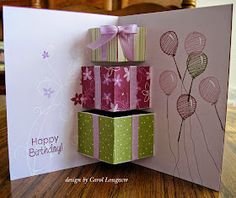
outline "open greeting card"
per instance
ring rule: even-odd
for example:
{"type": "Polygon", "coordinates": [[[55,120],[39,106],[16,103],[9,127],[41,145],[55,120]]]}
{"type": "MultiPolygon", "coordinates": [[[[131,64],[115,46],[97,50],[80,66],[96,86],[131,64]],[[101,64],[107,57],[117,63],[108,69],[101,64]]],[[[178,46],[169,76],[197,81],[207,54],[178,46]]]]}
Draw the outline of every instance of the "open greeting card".
{"type": "Polygon", "coordinates": [[[6,71],[8,139],[10,174],[12,180],[103,161],[113,164],[131,162],[219,191],[222,166],[229,71],[232,5],[213,7],[126,16],[112,16],[47,10],[4,7],[4,38],[6,71]]]}

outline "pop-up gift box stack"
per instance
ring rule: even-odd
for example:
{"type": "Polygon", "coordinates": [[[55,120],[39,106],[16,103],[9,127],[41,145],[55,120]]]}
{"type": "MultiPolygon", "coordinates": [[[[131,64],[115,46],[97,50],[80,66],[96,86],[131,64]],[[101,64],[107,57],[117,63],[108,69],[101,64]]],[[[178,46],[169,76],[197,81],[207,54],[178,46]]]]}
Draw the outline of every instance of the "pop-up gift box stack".
{"type": "Polygon", "coordinates": [[[84,111],[78,113],[78,122],[79,140],[78,149],[80,153],[108,163],[116,164],[147,157],[153,156],[154,114],[140,109],[150,109],[150,66],[133,66],[131,63],[141,62],[145,60],[145,52],[146,28],[135,25],[130,25],[126,26],[103,26],[100,28],[95,28],[91,30],[92,40],[94,42],[87,46],[92,49],[92,62],[99,62],[103,66],[82,66],[82,107],[90,110],[84,111]],[[120,62],[125,62],[125,65],[120,65],[120,62]]]}

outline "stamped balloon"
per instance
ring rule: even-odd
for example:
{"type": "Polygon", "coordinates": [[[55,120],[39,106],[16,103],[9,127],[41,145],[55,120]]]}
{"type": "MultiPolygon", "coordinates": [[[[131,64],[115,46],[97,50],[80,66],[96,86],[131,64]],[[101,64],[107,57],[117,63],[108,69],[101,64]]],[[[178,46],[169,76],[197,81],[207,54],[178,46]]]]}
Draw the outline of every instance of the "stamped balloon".
{"type": "Polygon", "coordinates": [[[175,56],[177,50],[178,44],[178,38],[175,32],[173,31],[169,31],[165,33],[161,36],[160,41],[160,46],[163,52],[167,54],[168,55],[175,56]]]}
{"type": "MultiPolygon", "coordinates": [[[[172,147],[171,142],[171,137],[170,128],[169,123],[170,125],[169,114],[169,97],[175,89],[177,86],[177,77],[176,73],[170,70],[164,70],[160,75],[159,80],[159,84],[161,88],[166,95],[166,112],[167,126],[166,133],[167,131],[168,142],[169,148],[174,160],[175,160],[175,165],[177,162],[174,150],[172,147]]],[[[179,174],[179,170],[178,167],[176,167],[178,172],[179,174]]]]}
{"type": "Polygon", "coordinates": [[[204,53],[196,53],[194,52],[190,54],[189,55],[187,59],[187,69],[192,78],[195,78],[204,72],[207,66],[208,62],[208,58],[206,54],[204,53]]]}
{"type": "MultiPolygon", "coordinates": [[[[184,43],[186,52],[189,56],[188,57],[187,66],[183,76],[183,80],[181,81],[184,81],[188,67],[188,61],[190,61],[190,63],[192,58],[192,62],[196,61],[195,59],[194,61],[194,57],[199,59],[200,58],[196,55],[200,55],[202,52],[206,44],[206,36],[199,32],[194,31],[196,32],[191,32],[186,38],[184,43]]],[[[191,75],[192,77],[196,77],[199,75],[203,72],[204,72],[204,62],[202,67],[199,65],[200,68],[195,69],[191,70],[190,76],[191,75]]],[[[207,56],[206,58],[203,54],[202,60],[204,61],[205,60],[207,61],[207,56]]],[[[195,66],[194,63],[192,66],[195,66]]],[[[189,65],[191,66],[191,64],[189,65]]]]}
{"type": "Polygon", "coordinates": [[[159,84],[161,88],[166,95],[167,96],[166,107],[166,111],[168,126],[168,135],[169,133],[169,117],[168,113],[169,111],[169,97],[176,87],[177,85],[177,75],[172,71],[166,70],[160,74],[159,80],[159,84]]]}
{"type": "Polygon", "coordinates": [[[192,78],[189,91],[189,96],[190,96],[193,84],[193,80],[205,71],[206,68],[208,63],[208,59],[206,54],[204,53],[196,53],[192,52],[194,53],[189,54],[187,61],[187,69],[192,78]]]}
{"type": "Polygon", "coordinates": [[[184,94],[180,95],[177,101],[177,110],[182,119],[180,128],[178,138],[178,143],[180,138],[180,137],[182,129],[183,121],[192,115],[195,111],[197,106],[197,102],[195,98],[192,96],[187,95],[189,94],[184,94]]]}
{"type": "Polygon", "coordinates": [[[202,98],[208,102],[212,104],[214,104],[218,101],[220,93],[220,86],[218,81],[215,77],[211,76],[202,80],[199,85],[199,92],[202,98]]]}
{"type": "Polygon", "coordinates": [[[159,82],[160,86],[163,91],[167,96],[171,95],[172,91],[173,92],[177,85],[177,77],[176,73],[172,71],[167,70],[163,72],[160,75],[159,82]]]}
{"type": "Polygon", "coordinates": [[[182,119],[184,120],[189,117],[195,112],[197,105],[197,103],[194,97],[192,96],[190,96],[189,102],[188,100],[188,96],[187,94],[183,94],[178,98],[177,103],[177,110],[182,119]]]}
{"type": "Polygon", "coordinates": [[[166,31],[160,38],[160,46],[162,51],[166,54],[172,56],[176,67],[176,69],[178,73],[179,78],[182,80],[182,78],[178,67],[176,61],[175,57],[178,46],[178,39],[177,34],[173,31],[166,31]]]}
{"type": "Polygon", "coordinates": [[[186,37],[184,45],[185,45],[185,49],[188,55],[189,54],[190,54],[194,52],[198,52],[198,53],[202,52],[206,44],[206,39],[205,35],[202,34],[202,33],[194,31],[195,32],[192,32],[186,37]]]}
{"type": "Polygon", "coordinates": [[[224,132],[224,129],[223,124],[218,111],[216,104],[219,98],[220,92],[221,92],[220,87],[220,85],[218,81],[214,76],[210,76],[210,77],[205,78],[200,82],[199,87],[199,92],[201,96],[204,100],[208,102],[212,105],[213,105],[218,119],[220,123],[221,128],[224,132]]]}

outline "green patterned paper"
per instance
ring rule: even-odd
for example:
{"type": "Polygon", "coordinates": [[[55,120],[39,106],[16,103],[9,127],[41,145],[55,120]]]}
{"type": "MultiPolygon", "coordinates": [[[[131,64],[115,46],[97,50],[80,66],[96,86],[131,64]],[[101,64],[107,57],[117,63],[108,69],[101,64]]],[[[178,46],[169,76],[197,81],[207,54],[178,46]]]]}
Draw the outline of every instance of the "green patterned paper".
{"type": "Polygon", "coordinates": [[[78,115],[78,132],[79,130],[78,139],[78,151],[86,155],[93,156],[93,119],[91,114],[83,113],[84,112],[79,112],[78,115]]]}
{"type": "Polygon", "coordinates": [[[132,117],[126,117],[124,118],[115,118],[114,127],[115,140],[114,153],[114,163],[119,163],[129,161],[133,160],[132,159],[132,117]]]}
{"type": "MultiPolygon", "coordinates": [[[[146,28],[142,27],[138,27],[138,33],[134,35],[134,61],[139,61],[137,62],[145,61],[146,49],[146,28]]],[[[125,57],[119,40],[117,36],[107,43],[107,56],[105,61],[112,62],[126,62],[128,61],[125,57]]],[[[102,58],[101,47],[95,50],[92,50],[92,62],[103,62],[102,58]]],[[[98,28],[94,28],[90,30],[91,34],[92,42],[93,42],[100,38],[100,29],[98,28]]]]}
{"type": "Polygon", "coordinates": [[[106,162],[113,163],[114,155],[114,119],[112,118],[107,117],[103,116],[100,116],[99,119],[99,159],[106,162]]]}
{"type": "Polygon", "coordinates": [[[138,154],[139,158],[141,158],[151,156],[153,155],[153,140],[154,122],[154,115],[152,114],[150,115],[141,115],[139,116],[138,139],[139,143],[138,148],[138,154]]]}

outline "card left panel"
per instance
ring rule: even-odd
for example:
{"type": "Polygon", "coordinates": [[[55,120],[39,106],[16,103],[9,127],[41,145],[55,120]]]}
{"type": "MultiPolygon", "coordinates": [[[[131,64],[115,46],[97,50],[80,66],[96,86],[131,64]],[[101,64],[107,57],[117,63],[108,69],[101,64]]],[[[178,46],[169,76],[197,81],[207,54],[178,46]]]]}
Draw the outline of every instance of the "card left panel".
{"type": "Polygon", "coordinates": [[[89,34],[88,29],[94,27],[98,27],[105,24],[117,24],[118,18],[113,16],[57,11],[53,11],[34,9],[4,7],[4,40],[5,50],[7,101],[8,143],[9,153],[10,175],[12,180],[68,168],[84,165],[95,161],[81,155],[77,152],[77,112],[80,111],[80,102],[79,93],[81,92],[80,81],[80,67],[83,65],[91,65],[91,61],[90,51],[85,47],[89,42],[89,34]]]}

